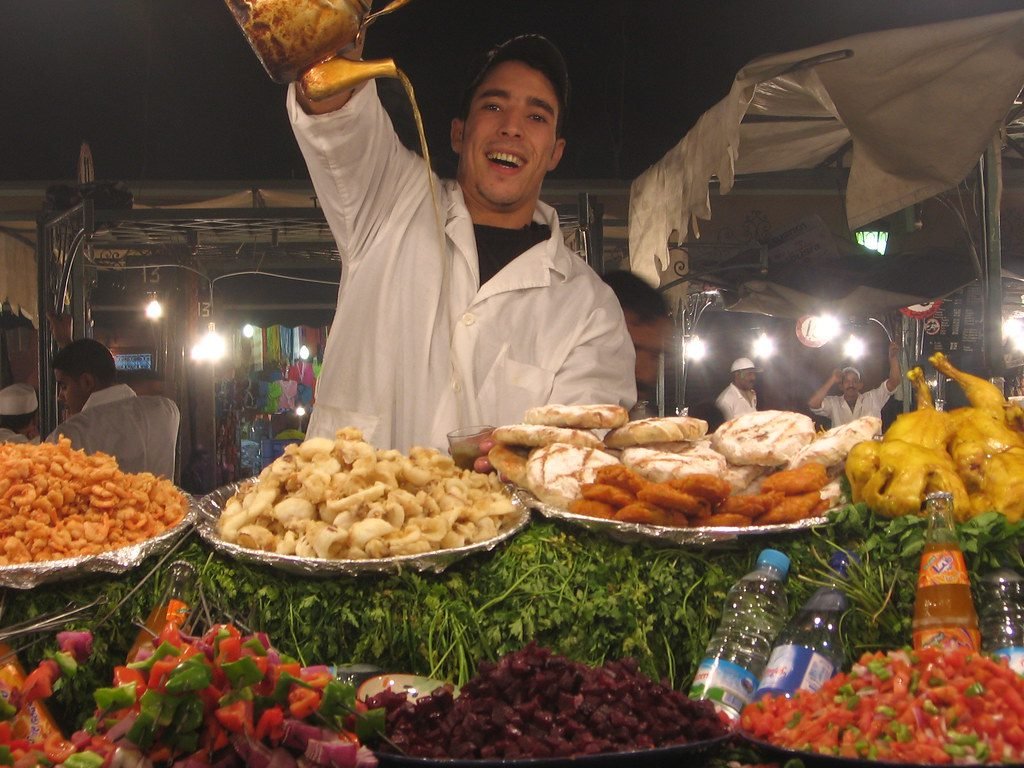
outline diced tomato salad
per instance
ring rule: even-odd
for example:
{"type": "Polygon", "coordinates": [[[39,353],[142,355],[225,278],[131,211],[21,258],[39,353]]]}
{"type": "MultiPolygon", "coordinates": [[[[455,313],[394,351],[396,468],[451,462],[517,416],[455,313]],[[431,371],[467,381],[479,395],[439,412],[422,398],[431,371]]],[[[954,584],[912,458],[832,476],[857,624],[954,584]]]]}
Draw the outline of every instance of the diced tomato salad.
{"type": "Polygon", "coordinates": [[[937,648],[864,654],[848,673],[839,674],[814,693],[799,690],[793,697],[768,696],[743,708],[740,723],[744,733],[783,748],[834,756],[904,763],[932,764],[1017,763],[1024,761],[1024,681],[1002,661],[967,649],[945,651],[937,648]]]}

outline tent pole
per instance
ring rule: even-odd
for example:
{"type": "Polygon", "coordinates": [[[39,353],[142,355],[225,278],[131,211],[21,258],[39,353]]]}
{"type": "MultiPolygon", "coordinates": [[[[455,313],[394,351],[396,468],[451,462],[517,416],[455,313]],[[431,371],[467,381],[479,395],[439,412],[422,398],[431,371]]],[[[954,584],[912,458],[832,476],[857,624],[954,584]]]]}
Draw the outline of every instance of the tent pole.
{"type": "Polygon", "coordinates": [[[1002,195],[1002,176],[1001,155],[998,136],[994,136],[980,161],[981,179],[981,191],[983,198],[982,216],[984,224],[985,272],[984,276],[985,314],[983,347],[985,371],[988,377],[1002,377],[1005,367],[1002,352],[1002,276],[1000,207],[1002,195]]]}

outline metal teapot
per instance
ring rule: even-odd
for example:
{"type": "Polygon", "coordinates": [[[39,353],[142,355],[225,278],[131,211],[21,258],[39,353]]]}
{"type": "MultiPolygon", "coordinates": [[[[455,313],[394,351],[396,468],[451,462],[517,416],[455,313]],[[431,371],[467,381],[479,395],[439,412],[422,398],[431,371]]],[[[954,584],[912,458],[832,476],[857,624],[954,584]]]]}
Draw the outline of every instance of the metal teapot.
{"type": "Polygon", "coordinates": [[[388,14],[407,4],[411,0],[394,0],[377,12],[370,13],[371,0],[224,0],[263,67],[276,83],[289,83],[300,79],[310,99],[322,99],[376,77],[398,77],[397,69],[391,59],[356,61],[336,56],[359,42],[367,26],[380,16],[388,14]]]}

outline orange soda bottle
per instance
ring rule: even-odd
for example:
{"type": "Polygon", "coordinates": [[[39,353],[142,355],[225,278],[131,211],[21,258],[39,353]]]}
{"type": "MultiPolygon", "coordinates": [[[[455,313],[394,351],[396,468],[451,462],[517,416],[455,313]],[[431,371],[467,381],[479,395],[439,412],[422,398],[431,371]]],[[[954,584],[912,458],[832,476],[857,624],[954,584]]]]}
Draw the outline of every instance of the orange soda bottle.
{"type": "Polygon", "coordinates": [[[196,579],[196,572],[194,567],[186,561],[176,561],[168,567],[168,584],[160,600],[155,604],[127,655],[127,662],[134,662],[144,651],[146,656],[152,653],[154,641],[168,626],[182,628],[188,619],[191,609],[188,600],[188,593],[196,579]]]}
{"type": "Polygon", "coordinates": [[[964,556],[958,542],[954,523],[952,494],[945,492],[927,494],[925,502],[928,522],[924,548],[920,561],[912,628],[913,647],[917,649],[929,646],[939,646],[945,648],[967,647],[976,650],[980,649],[980,635],[978,619],[971,594],[969,577],[964,556]]]}

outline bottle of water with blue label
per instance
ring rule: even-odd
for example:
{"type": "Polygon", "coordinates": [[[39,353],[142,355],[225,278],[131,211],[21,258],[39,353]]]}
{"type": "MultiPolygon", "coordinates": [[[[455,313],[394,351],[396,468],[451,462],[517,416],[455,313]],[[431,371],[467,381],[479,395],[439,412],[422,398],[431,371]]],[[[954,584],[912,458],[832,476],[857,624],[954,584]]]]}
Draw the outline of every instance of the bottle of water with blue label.
{"type": "Polygon", "coordinates": [[[1015,570],[1004,568],[988,574],[983,581],[980,599],[981,613],[979,620],[982,639],[982,650],[993,655],[1007,657],[1010,667],[1019,674],[1024,675],[1024,580],[1015,570]]]}
{"type": "Polygon", "coordinates": [[[708,645],[689,692],[690,698],[711,700],[717,709],[736,720],[744,706],[752,700],[775,639],[788,616],[788,603],[784,587],[790,563],[786,555],[774,549],[764,549],[758,557],[755,569],[740,579],[729,591],[720,623],[708,645]]]}
{"type": "MultiPolygon", "coordinates": [[[[789,696],[801,689],[814,692],[839,671],[845,659],[845,651],[840,631],[840,621],[848,606],[847,596],[836,583],[831,586],[822,586],[812,595],[780,634],[769,658],[754,698],[768,694],[789,696]]],[[[837,552],[829,562],[839,579],[845,578],[848,560],[845,552],[837,552]]]]}

